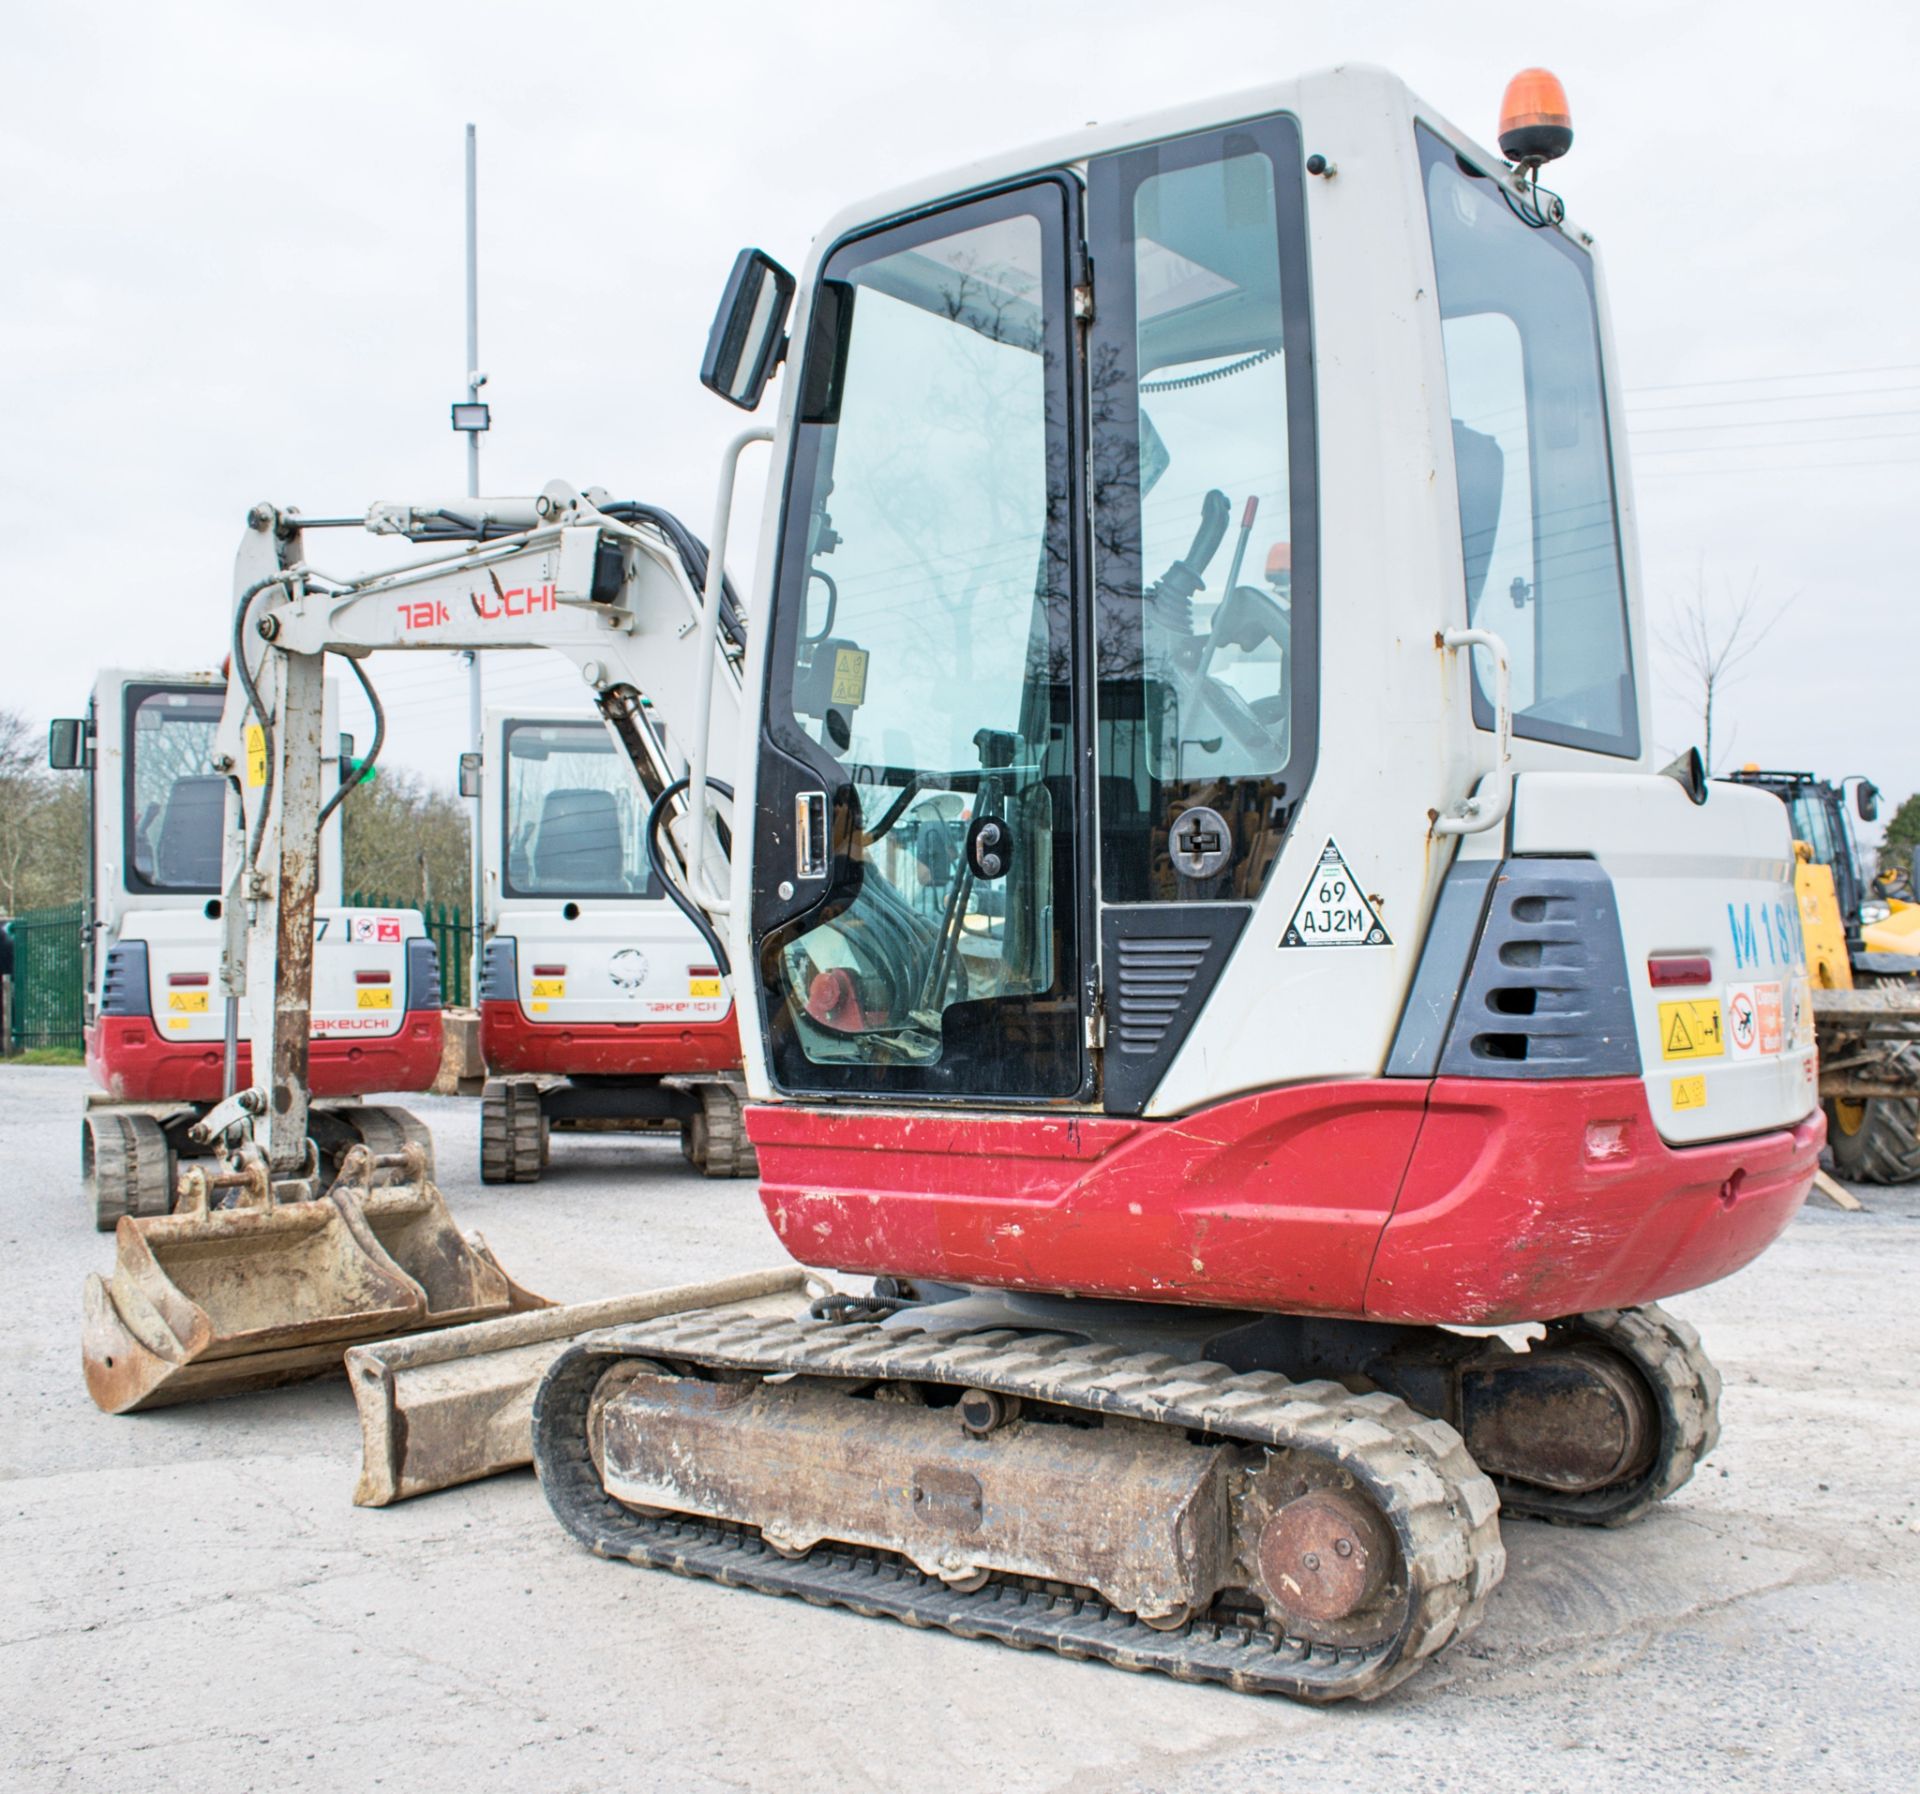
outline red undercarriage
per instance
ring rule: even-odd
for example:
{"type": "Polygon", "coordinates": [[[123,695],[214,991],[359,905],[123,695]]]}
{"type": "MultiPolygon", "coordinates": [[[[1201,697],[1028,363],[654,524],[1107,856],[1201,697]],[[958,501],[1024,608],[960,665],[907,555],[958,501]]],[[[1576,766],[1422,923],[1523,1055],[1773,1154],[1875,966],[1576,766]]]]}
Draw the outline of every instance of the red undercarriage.
{"type": "Polygon", "coordinates": [[[1129,1299],[1434,1324],[1504,1324],[1647,1302],[1717,1280],[1750,1262],[1784,1229],[1808,1194],[1826,1128],[1819,1109],[1795,1127],[1730,1142],[1675,1149],[1658,1138],[1641,1080],[1541,1081],[1370,1080],[1291,1087],[1229,1101],[1179,1120],[814,1110],[797,1103],[749,1107],[746,1126],[760,1157],[762,1204],[787,1250],[807,1266],[1129,1299]]]}
{"type": "Polygon", "coordinates": [[[715,1022],[551,1023],[529,1021],[517,1002],[496,1000],[481,1004],[481,1047],[487,1066],[494,1072],[627,1076],[685,1075],[739,1070],[743,1060],[733,1014],[715,1022]]]}
{"type": "MultiPolygon", "coordinates": [[[[98,1085],[117,1101],[214,1103],[220,1099],[223,1049],[219,1042],[176,1042],[161,1037],[148,1017],[100,1017],[85,1033],[87,1067],[98,1085]]],[[[321,1097],[360,1096],[386,1091],[424,1091],[432,1085],[440,1067],[443,1045],[442,1017],[437,1009],[406,1013],[400,1031],[393,1036],[313,1039],[309,1053],[309,1083],[312,1094],[321,1097]]],[[[238,1076],[243,1086],[251,1081],[250,1046],[243,1039],[238,1053],[238,1076]]]]}

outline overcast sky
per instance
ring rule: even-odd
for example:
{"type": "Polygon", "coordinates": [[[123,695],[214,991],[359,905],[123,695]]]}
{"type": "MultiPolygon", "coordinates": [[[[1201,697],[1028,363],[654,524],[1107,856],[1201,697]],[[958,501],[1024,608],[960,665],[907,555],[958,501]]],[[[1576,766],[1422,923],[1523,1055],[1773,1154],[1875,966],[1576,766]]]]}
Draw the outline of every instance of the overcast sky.
{"type": "MultiPolygon", "coordinates": [[[[706,532],[716,451],[742,421],[694,379],[715,299],[736,248],[755,242],[797,269],[814,232],[841,204],[976,155],[1348,59],[1382,63],[1485,143],[1508,75],[1540,61],[1566,82],[1578,141],[1552,179],[1605,254],[1634,446],[1653,632],[1700,578],[1787,609],[1727,699],[1724,760],[1873,774],[1894,799],[1920,787],[1913,587],[1920,558],[1920,310],[1914,230],[1915,8],[1754,0],[1724,5],[1299,4],[1205,0],[656,6],[83,4],[9,8],[0,91],[0,527],[7,633],[0,702],[39,718],[79,710],[98,664],[216,664],[229,618],[231,559],[248,505],[264,497],[320,515],[463,492],[464,461],[446,413],[463,380],[462,130],[481,132],[481,353],[496,425],[483,454],[483,488],[525,494],[554,476],[667,505],[706,532]]],[[[448,779],[465,715],[465,677],[447,656],[388,656],[373,667],[395,717],[393,757],[448,779]]],[[[489,696],[571,700],[579,689],[557,658],[492,656],[489,696]]],[[[1655,729],[1663,747],[1695,738],[1687,708],[1661,679],[1655,729]]]]}

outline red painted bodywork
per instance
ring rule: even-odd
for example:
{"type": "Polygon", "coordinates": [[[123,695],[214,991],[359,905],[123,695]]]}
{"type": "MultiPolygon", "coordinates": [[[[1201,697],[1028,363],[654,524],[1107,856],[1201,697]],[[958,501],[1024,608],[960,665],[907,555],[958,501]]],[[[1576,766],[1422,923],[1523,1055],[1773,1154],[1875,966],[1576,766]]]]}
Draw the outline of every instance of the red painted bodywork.
{"type": "Polygon", "coordinates": [[[481,1045],[486,1064],[494,1072],[629,1076],[684,1075],[738,1070],[743,1065],[737,1027],[732,1013],[716,1022],[554,1024],[529,1021],[516,1001],[493,1000],[481,1003],[481,1045]]]}
{"type": "Polygon", "coordinates": [[[1722,1278],[1757,1256],[1785,1227],[1808,1194],[1826,1127],[1819,1109],[1797,1126],[1730,1142],[1675,1148],[1659,1139],[1641,1080],[1521,1081],[1368,1080],[1290,1087],[1232,1100],[1177,1120],[812,1109],[796,1103],[749,1107],[746,1126],[760,1157],[762,1205],[789,1252],[815,1268],[1153,1301],[1423,1323],[1504,1324],[1651,1301],[1722,1278]]]}
{"type": "MultiPolygon", "coordinates": [[[[221,1097],[222,1045],[218,1042],[166,1040],[145,1016],[104,1016],[85,1030],[86,1062],[92,1077],[111,1098],[131,1102],[217,1102],[221,1097]]],[[[394,1036],[314,1039],[309,1049],[309,1088],[318,1097],[360,1096],[387,1091],[425,1091],[438,1075],[443,1049],[443,1023],[439,1010],[411,1010],[394,1036]]],[[[238,1076],[243,1086],[251,1082],[250,1045],[242,1039],[238,1054],[238,1076]]]]}

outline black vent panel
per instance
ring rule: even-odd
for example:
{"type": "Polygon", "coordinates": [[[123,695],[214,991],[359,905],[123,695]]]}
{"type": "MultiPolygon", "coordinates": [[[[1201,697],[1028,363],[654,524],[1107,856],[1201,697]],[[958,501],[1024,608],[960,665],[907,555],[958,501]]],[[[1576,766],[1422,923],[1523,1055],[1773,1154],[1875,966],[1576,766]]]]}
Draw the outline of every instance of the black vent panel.
{"type": "Polygon", "coordinates": [[[149,955],[146,942],[136,940],[117,943],[108,949],[104,965],[100,1007],[102,1015],[117,1017],[151,1016],[149,955]]]}
{"type": "Polygon", "coordinates": [[[1241,905],[1196,903],[1108,906],[1102,916],[1102,972],[1106,1009],[1105,1049],[1102,1058],[1102,1101],[1107,1113],[1138,1114],[1143,1111],[1216,984],[1250,911],[1241,905]]]}
{"type": "Polygon", "coordinates": [[[1107,1038],[1108,1051],[1126,1055],[1157,1055],[1169,1030],[1185,1008],[1195,979],[1204,965],[1212,943],[1204,937],[1190,936],[1155,940],[1122,940],[1119,944],[1107,1038]]]}
{"type": "Polygon", "coordinates": [[[1441,1075],[1539,1079],[1638,1075],[1641,1065],[1617,907],[1611,881],[1595,861],[1514,858],[1501,866],[1439,1068],[1441,1075]]]}

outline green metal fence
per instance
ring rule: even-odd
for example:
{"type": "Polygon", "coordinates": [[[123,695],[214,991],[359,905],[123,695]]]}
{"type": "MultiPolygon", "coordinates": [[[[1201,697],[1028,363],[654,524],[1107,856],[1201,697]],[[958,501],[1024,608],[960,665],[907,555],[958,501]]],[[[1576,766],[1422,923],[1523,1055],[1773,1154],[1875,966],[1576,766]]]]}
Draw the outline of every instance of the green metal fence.
{"type": "Polygon", "coordinates": [[[419,901],[357,891],[346,899],[349,906],[394,909],[417,909],[421,913],[428,935],[434,942],[438,955],[443,1004],[454,1007],[466,1005],[468,995],[468,973],[472,941],[461,907],[443,903],[423,904],[419,901]]]}
{"type": "Polygon", "coordinates": [[[7,1052],[16,1054],[35,1048],[79,1051],[83,1048],[84,956],[85,905],[77,903],[25,912],[12,919],[13,971],[10,993],[7,1052]]]}

